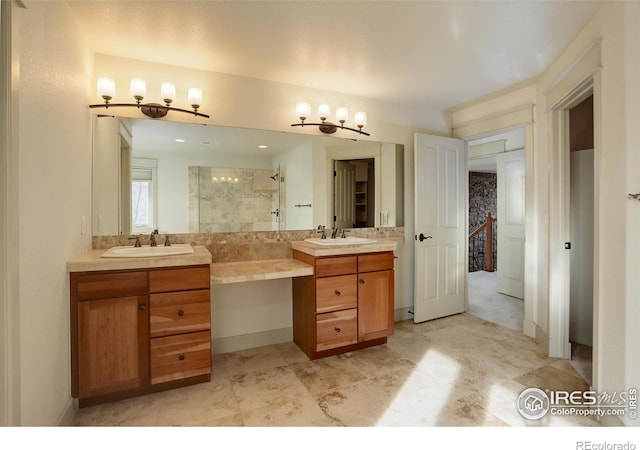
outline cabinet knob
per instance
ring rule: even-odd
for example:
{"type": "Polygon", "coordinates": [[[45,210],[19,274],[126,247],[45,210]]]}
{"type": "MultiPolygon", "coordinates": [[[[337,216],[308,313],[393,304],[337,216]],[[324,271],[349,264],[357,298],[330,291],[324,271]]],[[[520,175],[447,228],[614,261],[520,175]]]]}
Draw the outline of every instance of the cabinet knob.
{"type": "Polygon", "coordinates": [[[146,305],[144,304],[140,304],[139,307],[140,310],[143,311],[146,309],[146,305]]]}
{"type": "Polygon", "coordinates": [[[364,285],[365,283],[364,279],[360,279],[359,282],[361,285],[364,285]]]}
{"type": "Polygon", "coordinates": [[[338,333],[342,332],[341,331],[341,329],[339,327],[335,327],[334,330],[338,333]]]}
{"type": "Polygon", "coordinates": [[[178,312],[178,316],[183,317],[185,313],[184,312],[183,310],[179,310],[178,312]]]}
{"type": "Polygon", "coordinates": [[[184,354],[180,354],[179,356],[179,360],[182,361],[185,359],[185,355],[184,354]]]}
{"type": "Polygon", "coordinates": [[[340,296],[341,294],[342,293],[338,290],[336,290],[335,293],[336,296],[340,296]]]}

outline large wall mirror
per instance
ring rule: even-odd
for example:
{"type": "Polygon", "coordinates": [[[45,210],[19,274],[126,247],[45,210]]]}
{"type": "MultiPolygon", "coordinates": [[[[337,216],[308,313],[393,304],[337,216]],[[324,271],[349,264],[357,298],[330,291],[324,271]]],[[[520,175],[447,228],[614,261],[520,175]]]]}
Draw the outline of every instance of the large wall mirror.
{"type": "Polygon", "coordinates": [[[174,122],[150,119],[135,119],[96,115],[93,119],[93,235],[128,235],[151,232],[156,229],[164,233],[193,233],[306,230],[322,225],[341,228],[403,226],[403,145],[320,135],[310,135],[174,122]]]}

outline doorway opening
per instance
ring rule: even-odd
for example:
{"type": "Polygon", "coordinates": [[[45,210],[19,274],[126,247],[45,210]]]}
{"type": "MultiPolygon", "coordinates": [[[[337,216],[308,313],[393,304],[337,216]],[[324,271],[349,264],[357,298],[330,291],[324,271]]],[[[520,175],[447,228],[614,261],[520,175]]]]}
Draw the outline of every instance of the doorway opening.
{"type": "Polygon", "coordinates": [[[481,318],[523,333],[524,309],[524,257],[525,187],[524,179],[525,169],[525,131],[523,126],[468,141],[469,156],[468,167],[469,184],[468,295],[468,312],[481,318]]]}
{"type": "Polygon", "coordinates": [[[592,384],[593,326],[593,288],[594,266],[594,129],[593,94],[568,110],[568,127],[569,143],[568,147],[569,197],[569,240],[566,246],[570,250],[569,313],[569,340],[571,347],[571,364],[587,383],[592,384]]]}
{"type": "Polygon", "coordinates": [[[333,219],[334,229],[375,227],[375,158],[366,158],[364,159],[334,160],[334,215],[333,219]]]}

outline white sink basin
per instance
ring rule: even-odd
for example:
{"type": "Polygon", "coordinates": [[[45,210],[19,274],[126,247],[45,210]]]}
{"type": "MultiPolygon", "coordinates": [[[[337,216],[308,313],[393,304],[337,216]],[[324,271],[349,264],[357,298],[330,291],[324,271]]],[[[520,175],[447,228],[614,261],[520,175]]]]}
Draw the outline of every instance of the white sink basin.
{"type": "Polygon", "coordinates": [[[374,239],[355,237],[348,237],[344,238],[337,238],[333,239],[329,238],[324,239],[320,238],[308,238],[304,241],[311,243],[319,245],[328,246],[334,246],[357,245],[373,244],[378,241],[374,239]]]}
{"type": "Polygon", "coordinates": [[[112,247],[100,256],[104,258],[131,258],[152,257],[190,254],[194,252],[193,247],[188,244],[173,244],[170,246],[162,246],[154,247],[146,246],[138,247],[128,246],[112,247]]]}

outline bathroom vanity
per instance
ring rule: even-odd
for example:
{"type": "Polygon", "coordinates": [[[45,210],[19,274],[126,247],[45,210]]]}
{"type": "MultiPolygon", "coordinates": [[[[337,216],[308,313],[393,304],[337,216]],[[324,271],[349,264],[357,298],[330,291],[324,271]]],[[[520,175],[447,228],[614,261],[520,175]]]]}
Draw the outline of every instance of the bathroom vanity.
{"type": "Polygon", "coordinates": [[[394,331],[394,253],[396,242],[381,242],[364,245],[324,246],[306,242],[293,242],[293,258],[310,265],[314,268],[313,275],[294,278],[292,282],[293,294],[293,325],[294,341],[311,360],[386,343],[388,337],[394,331]]]}
{"type": "Polygon", "coordinates": [[[72,395],[78,399],[81,407],[127,397],[208,381],[211,373],[210,278],[211,254],[203,247],[194,247],[194,254],[145,258],[103,258],[104,250],[94,250],[67,264],[70,275],[70,291],[72,395]]]}

